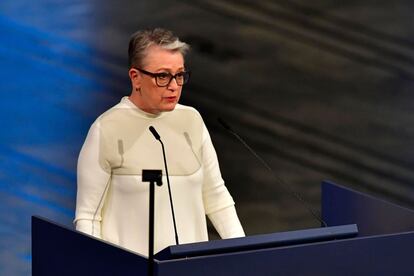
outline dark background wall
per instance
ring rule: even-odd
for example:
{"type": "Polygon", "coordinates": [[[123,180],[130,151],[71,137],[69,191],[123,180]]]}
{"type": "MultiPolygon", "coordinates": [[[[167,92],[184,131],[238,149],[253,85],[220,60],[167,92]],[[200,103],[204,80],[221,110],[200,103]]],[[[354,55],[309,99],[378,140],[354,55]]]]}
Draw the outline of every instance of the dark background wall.
{"type": "MultiPolygon", "coordinates": [[[[282,182],[298,192],[315,208],[319,208],[319,182],[326,179],[414,208],[413,170],[414,107],[412,91],[414,86],[414,23],[412,19],[413,2],[408,0],[386,1],[282,1],[200,1],[87,1],[75,0],[57,1],[45,0],[33,1],[8,0],[0,2],[1,119],[0,142],[0,275],[30,275],[30,215],[40,215],[68,226],[72,226],[76,191],[76,159],[90,125],[97,116],[130,92],[126,61],[127,42],[130,34],[139,29],[158,26],[172,29],[193,48],[186,62],[193,73],[191,83],[185,87],[182,103],[191,105],[200,110],[211,133],[219,158],[223,175],[236,203],[238,213],[248,235],[319,226],[300,203],[282,189],[280,184],[230,135],[221,128],[216,119],[222,116],[268,162],[282,182]]],[[[218,237],[211,228],[211,238],[218,237]]]]}

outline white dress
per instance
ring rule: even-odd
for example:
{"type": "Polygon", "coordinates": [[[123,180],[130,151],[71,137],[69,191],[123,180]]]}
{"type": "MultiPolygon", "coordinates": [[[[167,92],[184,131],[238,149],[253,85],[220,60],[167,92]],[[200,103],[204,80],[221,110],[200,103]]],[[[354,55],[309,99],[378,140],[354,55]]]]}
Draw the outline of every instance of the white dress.
{"type": "Polygon", "coordinates": [[[148,221],[149,183],[142,181],[142,169],[163,169],[163,185],[155,189],[155,235],[154,251],[158,252],[168,246],[175,244],[175,238],[161,146],[148,129],[152,124],[160,135],[165,147],[178,235],[180,244],[204,241],[208,240],[206,221],[207,214],[222,238],[241,237],[244,233],[234,207],[234,202],[225,185],[220,173],[217,157],[208,132],[200,115],[194,108],[179,105],[172,111],[155,115],[146,113],[136,107],[128,98],[124,97],[121,102],[100,116],[91,127],[79,156],[78,165],[78,185],[75,222],[76,229],[146,256],[148,252],[148,221]]]}

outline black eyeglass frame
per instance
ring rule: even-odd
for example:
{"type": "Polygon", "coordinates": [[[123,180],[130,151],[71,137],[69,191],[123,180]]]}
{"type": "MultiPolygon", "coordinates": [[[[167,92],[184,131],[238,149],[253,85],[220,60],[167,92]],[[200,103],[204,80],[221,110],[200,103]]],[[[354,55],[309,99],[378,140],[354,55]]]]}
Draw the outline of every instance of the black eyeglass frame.
{"type": "Polygon", "coordinates": [[[154,73],[138,68],[134,67],[135,69],[144,74],[152,77],[155,78],[157,86],[162,87],[167,87],[171,82],[173,78],[174,78],[178,86],[182,86],[188,82],[190,77],[191,73],[190,71],[183,71],[179,72],[174,75],[173,75],[169,73],[162,72],[158,73],[154,73]],[[163,76],[168,76],[169,74],[170,78],[168,82],[164,85],[160,85],[158,82],[158,77],[163,76]],[[176,77],[180,75],[182,75],[183,79],[183,80],[182,84],[179,84],[176,77]]]}

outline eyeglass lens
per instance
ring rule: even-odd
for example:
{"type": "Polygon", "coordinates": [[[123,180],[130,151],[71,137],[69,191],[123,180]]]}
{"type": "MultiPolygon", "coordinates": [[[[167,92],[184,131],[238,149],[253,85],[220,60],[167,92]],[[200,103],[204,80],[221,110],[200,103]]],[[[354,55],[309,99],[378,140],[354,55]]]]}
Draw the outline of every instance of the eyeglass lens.
{"type": "Polygon", "coordinates": [[[180,85],[181,86],[187,82],[189,78],[189,73],[187,72],[182,72],[178,73],[174,76],[168,73],[161,73],[156,75],[156,80],[158,85],[161,86],[167,86],[172,80],[172,78],[175,78],[177,85],[180,85]]]}

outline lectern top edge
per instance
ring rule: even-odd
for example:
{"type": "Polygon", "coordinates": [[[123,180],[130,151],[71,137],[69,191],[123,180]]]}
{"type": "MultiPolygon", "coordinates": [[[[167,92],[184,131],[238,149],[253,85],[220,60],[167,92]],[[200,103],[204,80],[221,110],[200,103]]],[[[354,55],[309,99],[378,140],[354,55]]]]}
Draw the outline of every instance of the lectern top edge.
{"type": "Polygon", "coordinates": [[[299,230],[274,233],[250,236],[246,237],[195,243],[170,246],[161,251],[155,255],[155,259],[160,260],[166,260],[218,254],[239,252],[241,251],[262,249],[310,243],[348,238],[357,236],[358,232],[358,228],[356,224],[348,224],[350,225],[345,225],[299,230]]]}

